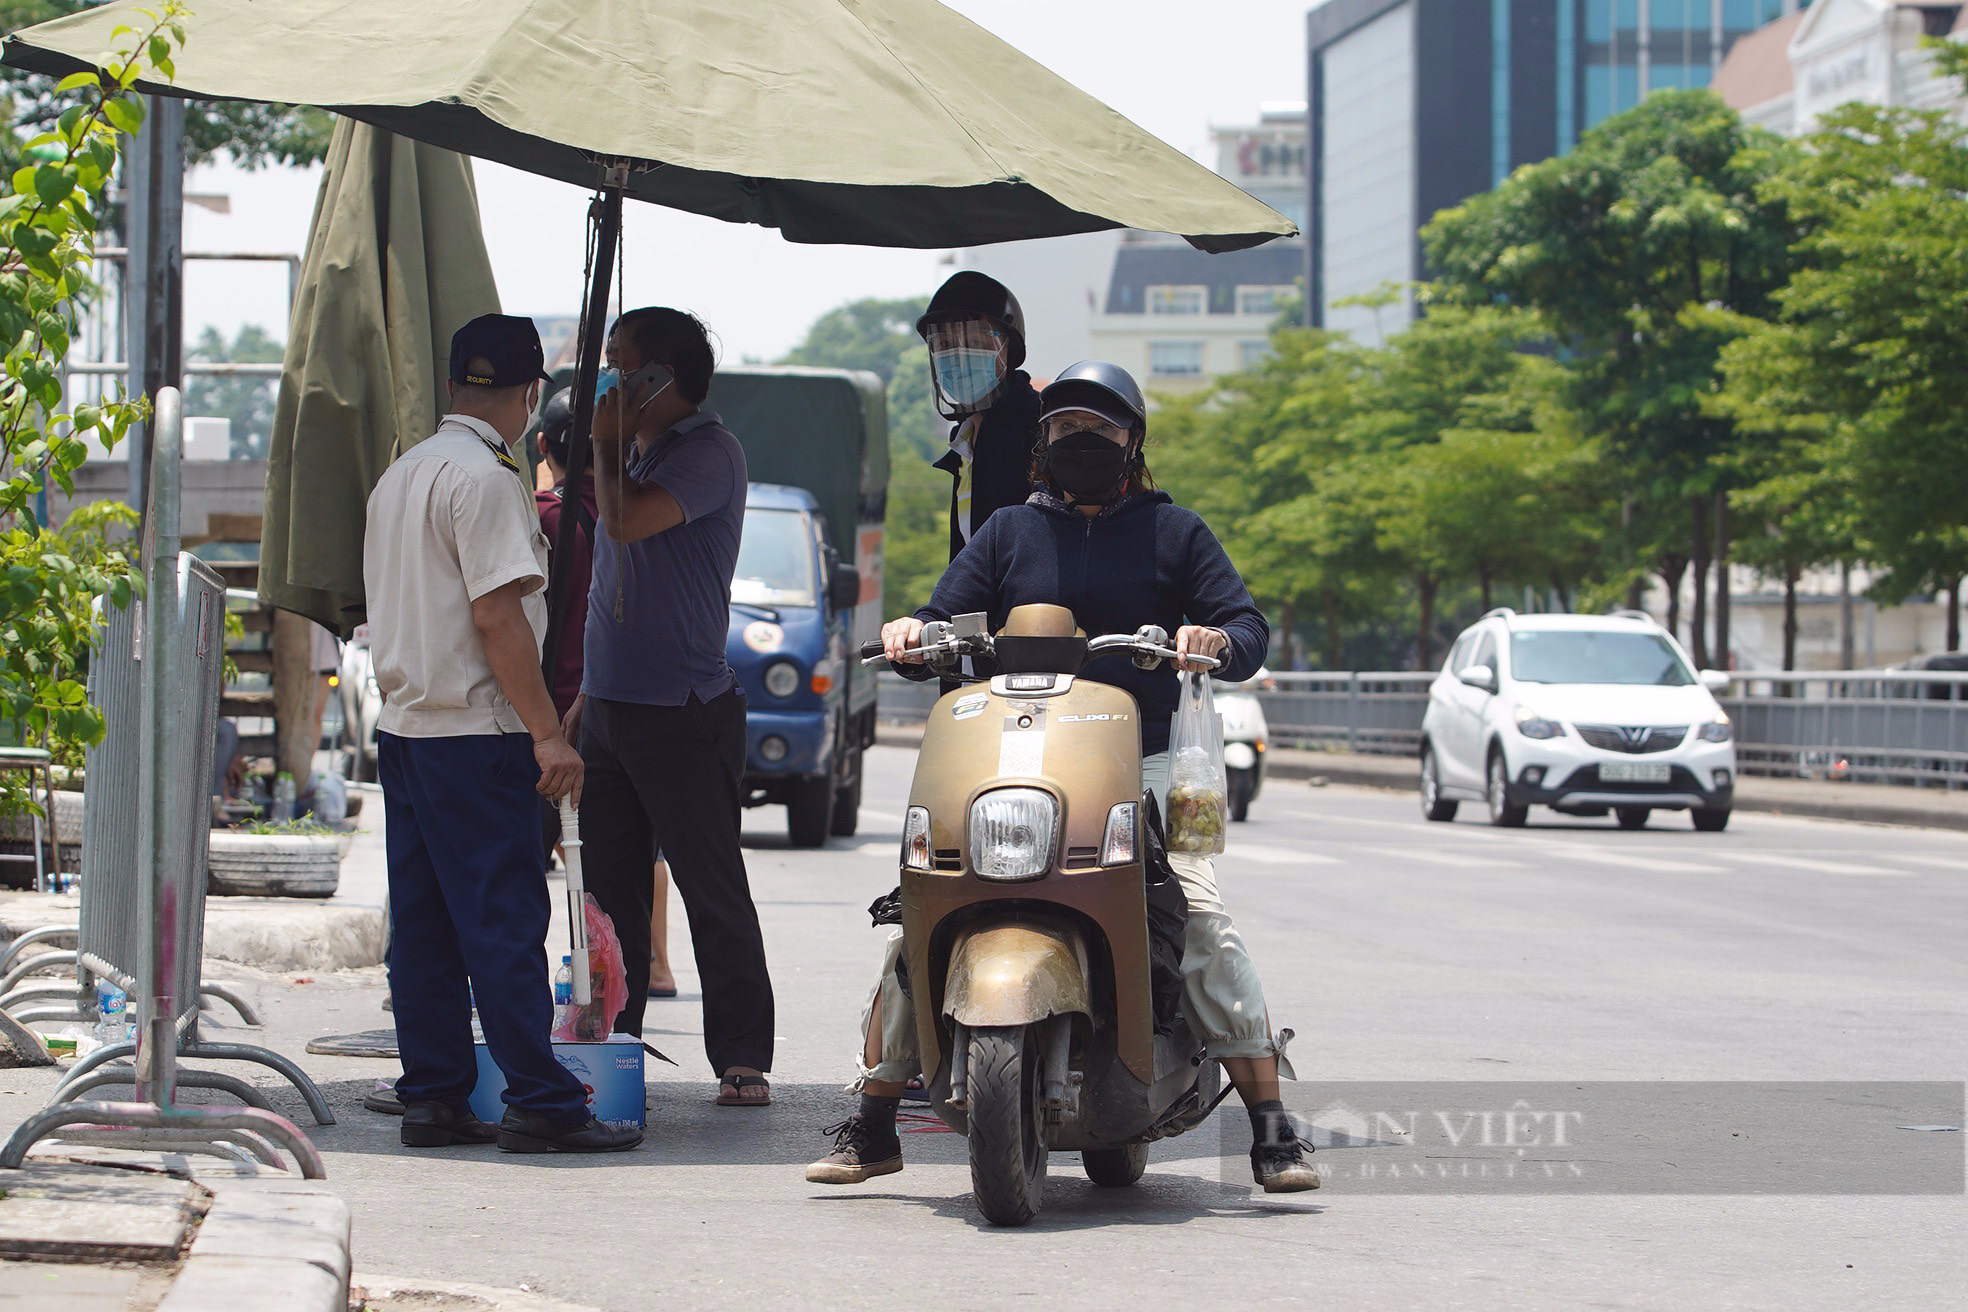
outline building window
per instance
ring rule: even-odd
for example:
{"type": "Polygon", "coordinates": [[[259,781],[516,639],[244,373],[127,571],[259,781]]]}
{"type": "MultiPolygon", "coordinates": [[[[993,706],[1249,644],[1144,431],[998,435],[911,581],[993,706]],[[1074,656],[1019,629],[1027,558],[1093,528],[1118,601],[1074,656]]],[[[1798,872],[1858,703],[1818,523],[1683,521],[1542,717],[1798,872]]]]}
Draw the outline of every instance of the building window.
{"type": "Polygon", "coordinates": [[[1149,286],[1146,295],[1146,309],[1149,314],[1174,314],[1197,315],[1205,313],[1207,306],[1207,289],[1203,286],[1149,286]]]}
{"type": "Polygon", "coordinates": [[[1248,316],[1271,316],[1278,313],[1282,302],[1296,289],[1286,286],[1237,286],[1236,291],[1236,314],[1248,316]]]}
{"type": "Polygon", "coordinates": [[[1150,341],[1149,346],[1149,363],[1151,376],[1161,378],[1201,377],[1203,370],[1204,343],[1198,340],[1176,340],[1172,341],[1150,341]]]}
{"type": "Polygon", "coordinates": [[[1240,371],[1249,371],[1258,367],[1272,354],[1269,339],[1246,339],[1238,341],[1238,367],[1240,371]]]}

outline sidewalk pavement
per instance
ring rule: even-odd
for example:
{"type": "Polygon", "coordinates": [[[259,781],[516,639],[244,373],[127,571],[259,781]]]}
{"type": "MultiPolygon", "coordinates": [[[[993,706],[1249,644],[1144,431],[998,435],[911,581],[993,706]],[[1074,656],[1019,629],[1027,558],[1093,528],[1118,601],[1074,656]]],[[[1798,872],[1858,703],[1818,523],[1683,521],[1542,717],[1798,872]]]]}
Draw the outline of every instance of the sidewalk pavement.
{"type": "MultiPolygon", "coordinates": [[[[1738,778],[1734,805],[1737,810],[1861,823],[1968,830],[1968,792],[1855,783],[1840,783],[1743,775],[1738,778]]],[[[1410,792],[1419,791],[1419,765],[1414,758],[1278,748],[1267,753],[1267,777],[1410,792]]],[[[921,726],[883,724],[877,738],[882,744],[914,748],[921,743],[921,726]]]]}
{"type": "Polygon", "coordinates": [[[36,1154],[19,1171],[0,1171],[0,1307],[51,1312],[347,1312],[350,1279],[350,1216],[346,1204],[323,1185],[249,1164],[166,1154],[68,1148],[58,1156],[36,1154]]]}

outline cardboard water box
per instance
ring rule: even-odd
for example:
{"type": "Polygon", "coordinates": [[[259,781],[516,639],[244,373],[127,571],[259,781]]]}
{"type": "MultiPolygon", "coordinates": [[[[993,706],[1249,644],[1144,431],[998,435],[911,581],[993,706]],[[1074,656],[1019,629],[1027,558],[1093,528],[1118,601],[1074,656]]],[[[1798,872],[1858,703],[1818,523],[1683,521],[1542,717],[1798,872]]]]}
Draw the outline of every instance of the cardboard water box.
{"type": "MultiPolygon", "coordinates": [[[[601,1043],[554,1042],[552,1046],[556,1060],[587,1088],[587,1104],[594,1117],[611,1125],[645,1127],[644,1051],[639,1040],[617,1032],[601,1043]]],[[[505,1077],[481,1040],[476,1046],[478,1081],[469,1101],[474,1116],[496,1125],[504,1114],[505,1077]]]]}

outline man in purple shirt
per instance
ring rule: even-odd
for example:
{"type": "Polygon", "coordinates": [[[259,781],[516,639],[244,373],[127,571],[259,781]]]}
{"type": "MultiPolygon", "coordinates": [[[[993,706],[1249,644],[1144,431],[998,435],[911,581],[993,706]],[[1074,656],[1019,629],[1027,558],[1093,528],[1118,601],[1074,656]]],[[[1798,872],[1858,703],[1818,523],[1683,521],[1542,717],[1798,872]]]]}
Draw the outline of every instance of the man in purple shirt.
{"type": "Polygon", "coordinates": [[[587,773],[580,819],[588,884],[622,940],[629,997],[616,1029],[639,1035],[646,1001],[653,885],[650,854],[660,843],[685,906],[702,986],[706,1051],[720,1082],[720,1105],[766,1106],[774,1035],[774,1003],[761,933],[739,842],[746,721],[745,697],[725,659],[729,597],[748,491],[745,452],[716,414],[701,409],[714,369],[714,355],[702,322],[673,308],[642,308],[624,314],[609,332],[607,362],[620,380],[597,401],[592,434],[599,506],[586,628],[583,691],[566,717],[567,737],[579,742],[587,773]]]}

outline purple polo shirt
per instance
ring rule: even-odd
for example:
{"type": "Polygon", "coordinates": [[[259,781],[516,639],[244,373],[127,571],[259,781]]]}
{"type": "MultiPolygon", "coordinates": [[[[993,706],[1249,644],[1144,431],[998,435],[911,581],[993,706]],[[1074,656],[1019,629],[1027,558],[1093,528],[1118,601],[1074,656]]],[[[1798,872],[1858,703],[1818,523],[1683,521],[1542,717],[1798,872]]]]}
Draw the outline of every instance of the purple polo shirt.
{"type": "Polygon", "coordinates": [[[730,691],[737,681],[726,660],[730,589],[741,537],[748,479],[744,450],[716,413],[703,411],[685,418],[645,449],[630,445],[627,474],[636,483],[661,485],[676,500],[686,516],[682,524],[638,542],[619,545],[610,538],[605,514],[597,523],[585,637],[584,694],[616,701],[665,706],[684,705],[693,693],[704,702],[730,691]],[[621,615],[617,618],[618,577],[621,615]]]}

